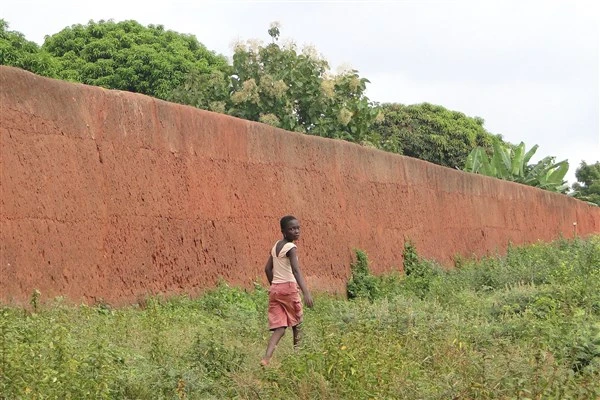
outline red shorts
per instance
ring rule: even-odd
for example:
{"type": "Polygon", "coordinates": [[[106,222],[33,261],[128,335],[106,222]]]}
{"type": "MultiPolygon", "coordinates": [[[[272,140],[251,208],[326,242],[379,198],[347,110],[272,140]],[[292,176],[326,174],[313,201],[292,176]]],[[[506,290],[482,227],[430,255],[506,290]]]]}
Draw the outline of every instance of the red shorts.
{"type": "Polygon", "coordinates": [[[269,329],[272,330],[283,327],[294,327],[302,322],[303,309],[298,287],[295,282],[287,282],[285,283],[276,283],[271,285],[269,291],[268,319],[269,325],[269,329]]]}

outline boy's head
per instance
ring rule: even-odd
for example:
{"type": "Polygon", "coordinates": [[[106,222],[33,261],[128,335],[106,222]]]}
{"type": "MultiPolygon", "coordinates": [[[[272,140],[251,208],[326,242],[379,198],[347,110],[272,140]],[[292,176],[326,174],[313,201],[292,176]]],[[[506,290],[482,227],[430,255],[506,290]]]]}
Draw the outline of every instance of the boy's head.
{"type": "Polygon", "coordinates": [[[282,232],[286,229],[289,222],[293,221],[298,219],[291,215],[286,215],[280,219],[280,227],[282,231],[282,232]]]}
{"type": "Polygon", "coordinates": [[[281,218],[280,223],[281,231],[286,239],[291,241],[299,239],[300,230],[300,226],[298,220],[294,216],[288,215],[281,218]]]}

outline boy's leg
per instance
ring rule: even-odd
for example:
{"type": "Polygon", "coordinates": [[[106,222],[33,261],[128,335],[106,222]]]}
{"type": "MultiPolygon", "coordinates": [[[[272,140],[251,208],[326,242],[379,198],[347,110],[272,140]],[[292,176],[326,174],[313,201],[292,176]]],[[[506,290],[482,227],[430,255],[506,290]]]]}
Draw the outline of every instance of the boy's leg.
{"type": "Polygon", "coordinates": [[[264,357],[261,361],[261,365],[267,365],[269,362],[278,343],[281,338],[285,333],[286,327],[281,327],[274,330],[268,343],[267,349],[264,357]]]}
{"type": "Polygon", "coordinates": [[[292,327],[293,333],[293,341],[294,349],[298,350],[298,346],[301,338],[302,331],[301,333],[301,328],[300,324],[297,325],[292,327]]]}

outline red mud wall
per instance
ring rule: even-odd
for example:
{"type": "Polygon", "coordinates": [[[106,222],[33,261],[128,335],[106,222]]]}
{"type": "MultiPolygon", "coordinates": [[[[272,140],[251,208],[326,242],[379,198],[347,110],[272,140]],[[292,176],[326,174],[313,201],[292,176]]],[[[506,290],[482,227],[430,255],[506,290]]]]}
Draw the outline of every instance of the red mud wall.
{"type": "Polygon", "coordinates": [[[377,274],[400,266],[404,237],[412,239],[421,255],[448,263],[455,254],[477,255],[504,250],[509,241],[519,244],[573,235],[573,221],[581,235],[600,232],[600,209],[570,198],[537,189],[462,172],[344,142],[313,137],[129,93],[47,79],[16,69],[0,66],[1,123],[0,128],[0,252],[0,302],[24,303],[37,288],[46,299],[61,295],[74,301],[126,303],[150,293],[195,293],[216,283],[220,277],[231,283],[250,287],[255,279],[264,284],[263,269],[271,245],[280,237],[278,219],[289,212],[299,217],[304,232],[299,244],[300,260],[309,284],[316,290],[343,290],[355,247],[366,250],[377,274]]]}

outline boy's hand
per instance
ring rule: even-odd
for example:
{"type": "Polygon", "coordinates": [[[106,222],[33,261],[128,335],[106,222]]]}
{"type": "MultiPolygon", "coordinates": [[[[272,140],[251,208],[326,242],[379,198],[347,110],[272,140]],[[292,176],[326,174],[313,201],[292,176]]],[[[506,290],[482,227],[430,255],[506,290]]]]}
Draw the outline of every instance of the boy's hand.
{"type": "Polygon", "coordinates": [[[304,296],[304,304],[307,306],[305,307],[312,308],[313,306],[313,300],[311,295],[309,294],[308,294],[304,296]]]}

